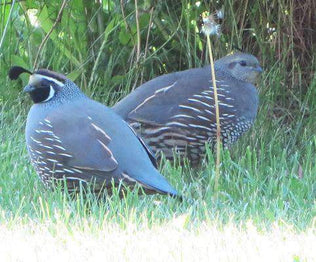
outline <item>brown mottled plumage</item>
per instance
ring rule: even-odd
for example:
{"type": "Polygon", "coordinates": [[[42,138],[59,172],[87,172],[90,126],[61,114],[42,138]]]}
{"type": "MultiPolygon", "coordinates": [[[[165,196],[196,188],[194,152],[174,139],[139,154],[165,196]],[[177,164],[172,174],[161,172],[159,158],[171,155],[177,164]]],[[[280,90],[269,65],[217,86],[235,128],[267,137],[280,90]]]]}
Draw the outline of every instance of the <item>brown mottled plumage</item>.
{"type": "MultiPolygon", "coordinates": [[[[182,157],[188,157],[193,164],[198,164],[205,154],[205,143],[209,142],[213,145],[216,135],[216,125],[214,99],[211,77],[210,66],[202,67],[169,74],[158,77],[142,85],[115,105],[113,109],[129,123],[151,148],[156,153],[163,152],[166,157],[172,160],[174,156],[174,149],[182,157]]],[[[215,62],[216,77],[218,92],[222,142],[225,147],[233,143],[252,126],[256,116],[258,104],[258,95],[254,83],[262,70],[257,59],[252,54],[238,53],[221,58],[215,62]]]]}

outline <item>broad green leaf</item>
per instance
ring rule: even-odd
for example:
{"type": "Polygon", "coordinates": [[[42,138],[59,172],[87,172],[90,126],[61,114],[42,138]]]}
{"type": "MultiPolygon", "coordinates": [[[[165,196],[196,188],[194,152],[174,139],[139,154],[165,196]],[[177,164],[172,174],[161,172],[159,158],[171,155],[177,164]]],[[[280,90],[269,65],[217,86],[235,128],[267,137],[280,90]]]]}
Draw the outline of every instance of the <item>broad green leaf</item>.
{"type": "MultiPolygon", "coordinates": [[[[65,46],[59,38],[55,28],[52,32],[49,37],[54,43],[59,50],[66,56],[67,56],[72,63],[79,67],[81,64],[72,54],[65,46]]],[[[45,32],[47,34],[51,29],[53,25],[53,22],[50,20],[47,8],[48,7],[44,6],[39,15],[38,18],[40,22],[42,28],[45,32]]]]}
{"type": "Polygon", "coordinates": [[[151,16],[147,13],[145,13],[141,15],[139,19],[139,25],[141,29],[146,28],[147,28],[149,23],[150,17],[151,16]]]}
{"type": "Polygon", "coordinates": [[[104,41],[106,42],[108,38],[108,37],[112,31],[113,31],[115,27],[113,26],[116,24],[116,20],[115,18],[111,20],[111,21],[107,26],[104,32],[104,41]]]}
{"type": "Polygon", "coordinates": [[[127,44],[130,40],[130,36],[125,29],[126,28],[122,28],[119,34],[119,40],[122,45],[127,45],[127,44]]]}

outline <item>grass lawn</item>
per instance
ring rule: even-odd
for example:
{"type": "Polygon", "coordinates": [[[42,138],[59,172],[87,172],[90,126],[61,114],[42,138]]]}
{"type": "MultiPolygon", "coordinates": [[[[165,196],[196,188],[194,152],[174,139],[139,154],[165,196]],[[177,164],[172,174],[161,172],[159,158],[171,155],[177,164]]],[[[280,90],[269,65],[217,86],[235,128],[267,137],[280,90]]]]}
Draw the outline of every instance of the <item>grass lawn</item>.
{"type": "MultiPolygon", "coordinates": [[[[0,215],[0,258],[5,261],[64,260],[81,261],[101,259],[105,258],[117,261],[128,260],[207,260],[212,257],[216,261],[312,261],[316,259],[316,207],[316,168],[315,164],[316,136],[310,133],[313,129],[313,121],[300,118],[291,124],[291,128],[279,126],[277,120],[265,121],[267,107],[262,106],[255,127],[249,132],[230,150],[223,151],[220,184],[218,199],[213,191],[214,181],[214,159],[210,153],[207,162],[198,170],[163,162],[160,166],[161,171],[185,198],[181,201],[160,195],[141,196],[128,191],[123,200],[116,194],[104,200],[97,200],[94,195],[72,197],[59,190],[53,192],[45,189],[30,165],[25,147],[24,136],[24,128],[26,116],[30,102],[22,94],[12,103],[3,104],[1,115],[0,215]],[[295,136],[300,138],[293,140],[295,136]]],[[[7,82],[7,89],[11,85],[7,82]]]]}

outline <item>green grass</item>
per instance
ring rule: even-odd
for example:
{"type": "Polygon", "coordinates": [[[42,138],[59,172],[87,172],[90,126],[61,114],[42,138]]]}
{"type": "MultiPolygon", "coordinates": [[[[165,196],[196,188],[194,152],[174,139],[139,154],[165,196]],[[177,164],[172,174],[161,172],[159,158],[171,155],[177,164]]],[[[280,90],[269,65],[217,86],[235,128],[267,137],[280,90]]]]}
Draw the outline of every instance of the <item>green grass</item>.
{"type": "Polygon", "coordinates": [[[219,198],[215,201],[215,194],[212,190],[214,183],[214,160],[211,153],[207,162],[198,171],[187,167],[174,166],[165,162],[161,164],[161,171],[185,198],[181,201],[160,195],[141,196],[129,191],[122,200],[117,194],[99,201],[92,195],[71,197],[60,190],[52,191],[45,189],[37,177],[28,160],[24,139],[24,128],[26,115],[29,104],[17,99],[13,105],[6,104],[1,111],[1,155],[2,162],[0,166],[0,223],[5,254],[4,258],[18,260],[25,255],[31,260],[35,255],[42,260],[57,252],[61,258],[73,257],[94,258],[101,256],[117,260],[128,258],[154,258],[159,254],[163,257],[170,257],[176,261],[197,255],[205,260],[211,255],[219,259],[244,260],[248,257],[300,261],[309,261],[316,256],[310,244],[316,240],[315,228],[316,208],[316,167],[315,163],[316,137],[308,132],[308,127],[313,122],[305,121],[293,125],[304,125],[305,132],[301,138],[307,141],[299,148],[289,146],[284,134],[288,132],[287,128],[280,127],[278,121],[273,121],[264,127],[260,123],[264,117],[259,112],[259,118],[254,128],[232,149],[223,151],[221,173],[219,198]],[[15,241],[22,253],[15,253],[11,246],[15,241]],[[268,252],[274,245],[279,246],[273,253],[268,252]],[[112,247],[109,251],[103,249],[102,244],[112,247]],[[117,256],[119,242],[123,251],[117,256]],[[151,247],[158,245],[160,252],[151,247]],[[81,255],[76,254],[77,250],[82,250],[81,255]],[[257,133],[265,135],[258,138],[257,133]],[[30,249],[22,248],[27,244],[30,249]]]}
{"type": "MultiPolygon", "coordinates": [[[[283,40],[282,22],[292,19],[281,12],[276,18],[274,10],[263,1],[247,9],[247,22],[250,29],[238,28],[244,11],[234,5],[232,0],[225,0],[227,18],[222,39],[215,40],[216,59],[228,52],[234,43],[243,43],[245,49],[259,56],[265,70],[258,87],[260,94],[260,107],[255,125],[233,148],[223,151],[218,199],[213,191],[215,175],[213,154],[209,153],[208,158],[201,168],[194,169],[164,162],[160,166],[160,170],[184,197],[182,201],[159,195],[141,196],[129,191],[122,200],[117,193],[99,201],[93,194],[70,196],[60,190],[52,191],[45,189],[29,163],[24,140],[24,130],[27,113],[31,105],[30,99],[21,93],[22,85],[26,84],[27,78],[11,83],[6,76],[8,68],[13,64],[32,67],[38,46],[56,16],[60,2],[50,5],[40,0],[42,29],[35,28],[27,21],[25,13],[30,3],[20,4],[15,7],[0,56],[0,259],[5,261],[64,260],[110,259],[115,260],[208,260],[211,256],[216,261],[315,261],[316,223],[316,100],[316,74],[298,63],[298,58],[289,56],[294,50],[290,37],[283,40]],[[265,30],[267,21],[274,25],[278,34],[273,39],[282,39],[282,51],[280,60],[275,59],[279,45],[273,41],[269,42],[265,30]],[[254,37],[247,37],[247,31],[256,32],[254,37]]],[[[112,105],[141,82],[163,73],[203,65],[205,56],[203,37],[196,32],[196,19],[206,7],[202,4],[198,7],[185,0],[181,4],[167,5],[163,2],[155,8],[146,57],[141,56],[139,64],[135,63],[134,39],[135,35],[134,7],[131,3],[126,6],[125,14],[132,33],[126,31],[120,8],[115,6],[111,0],[103,4],[103,13],[104,24],[98,24],[99,5],[93,5],[86,16],[82,14],[85,1],[72,1],[56,31],[60,33],[67,33],[72,39],[56,34],[47,42],[40,60],[40,65],[65,73],[69,73],[88,95],[105,104],[112,105]],[[99,52],[103,42],[105,48],[99,52]]],[[[142,52],[144,52],[150,15],[144,11],[141,23],[142,52]]],[[[0,33],[2,36],[10,5],[0,5],[0,33]]],[[[315,69],[315,53],[310,61],[310,68],[315,69]]],[[[141,8],[147,8],[145,3],[141,8]]]]}

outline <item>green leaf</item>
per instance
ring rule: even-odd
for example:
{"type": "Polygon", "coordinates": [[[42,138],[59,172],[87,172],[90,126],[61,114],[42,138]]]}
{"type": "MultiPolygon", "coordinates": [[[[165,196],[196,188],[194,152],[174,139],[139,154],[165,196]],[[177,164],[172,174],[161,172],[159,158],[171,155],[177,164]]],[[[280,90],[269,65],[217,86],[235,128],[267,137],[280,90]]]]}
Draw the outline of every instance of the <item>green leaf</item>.
{"type": "Polygon", "coordinates": [[[119,34],[119,40],[122,45],[127,45],[130,40],[130,36],[125,29],[125,28],[121,30],[119,34]]]}
{"type": "MultiPolygon", "coordinates": [[[[55,28],[51,33],[49,37],[54,43],[59,50],[66,56],[67,56],[70,61],[75,65],[79,67],[81,64],[72,54],[65,46],[59,38],[55,28]]],[[[47,8],[48,7],[44,6],[40,13],[38,17],[39,22],[40,20],[41,28],[45,31],[46,35],[51,29],[53,25],[53,22],[50,20],[47,8]]]]}
{"type": "Polygon", "coordinates": [[[150,15],[148,13],[144,13],[144,14],[140,16],[139,21],[139,25],[141,29],[146,28],[149,26],[150,15]]]}
{"type": "Polygon", "coordinates": [[[117,19],[112,19],[111,21],[107,26],[104,32],[104,41],[107,41],[107,39],[109,35],[113,30],[114,29],[114,25],[117,23],[116,20],[117,19]]]}

